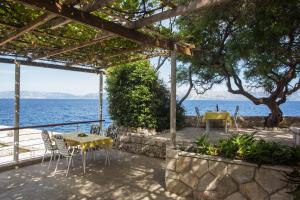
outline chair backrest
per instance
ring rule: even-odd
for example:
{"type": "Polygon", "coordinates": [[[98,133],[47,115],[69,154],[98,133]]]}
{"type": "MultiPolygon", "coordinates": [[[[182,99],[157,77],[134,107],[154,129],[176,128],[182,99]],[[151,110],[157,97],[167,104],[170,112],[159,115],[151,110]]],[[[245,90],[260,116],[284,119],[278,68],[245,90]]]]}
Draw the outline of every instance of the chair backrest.
{"type": "Polygon", "coordinates": [[[101,131],[100,125],[98,124],[94,124],[91,126],[90,133],[91,134],[93,134],[100,135],[101,131]]]}
{"type": "Polygon", "coordinates": [[[239,114],[239,106],[236,106],[234,117],[235,118],[237,118],[239,114]]]}
{"type": "Polygon", "coordinates": [[[64,140],[63,136],[58,134],[59,135],[54,135],[54,137],[53,137],[59,153],[60,154],[64,156],[69,156],[69,151],[67,146],[64,140]]]}
{"type": "Polygon", "coordinates": [[[199,116],[200,116],[200,111],[198,107],[196,105],[195,109],[196,115],[199,116]]]}
{"type": "Polygon", "coordinates": [[[44,143],[44,145],[46,150],[54,150],[54,145],[53,147],[52,142],[50,138],[49,134],[47,130],[42,130],[41,137],[42,135],[42,139],[44,143]]]}

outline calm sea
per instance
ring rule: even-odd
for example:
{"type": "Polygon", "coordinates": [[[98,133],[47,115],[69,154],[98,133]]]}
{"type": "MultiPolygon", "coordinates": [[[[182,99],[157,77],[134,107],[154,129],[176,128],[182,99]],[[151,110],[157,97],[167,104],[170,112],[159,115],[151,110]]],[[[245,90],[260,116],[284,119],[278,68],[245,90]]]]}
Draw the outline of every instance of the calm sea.
{"type": "MultiPolygon", "coordinates": [[[[95,98],[90,100],[84,99],[71,99],[73,100],[65,99],[21,99],[21,105],[20,122],[21,126],[68,122],[74,121],[97,120],[98,118],[98,102],[95,98]]],[[[257,106],[248,101],[231,101],[209,100],[189,100],[184,102],[184,106],[186,110],[186,115],[195,115],[194,107],[198,106],[202,114],[208,110],[215,110],[217,104],[220,110],[226,110],[233,114],[236,106],[239,105],[241,115],[248,116],[267,115],[269,112],[266,106],[261,105],[257,106]]],[[[11,99],[0,99],[0,125],[5,125],[12,126],[14,117],[14,101],[11,99]]],[[[300,116],[300,101],[290,101],[281,106],[285,116],[300,116]]],[[[73,131],[77,129],[76,125],[56,127],[50,129],[54,131],[73,131]]],[[[111,121],[109,118],[107,106],[107,102],[104,100],[104,108],[105,126],[107,127],[111,121]]],[[[80,125],[79,128],[82,131],[88,131],[90,126],[91,125],[80,125]]]]}

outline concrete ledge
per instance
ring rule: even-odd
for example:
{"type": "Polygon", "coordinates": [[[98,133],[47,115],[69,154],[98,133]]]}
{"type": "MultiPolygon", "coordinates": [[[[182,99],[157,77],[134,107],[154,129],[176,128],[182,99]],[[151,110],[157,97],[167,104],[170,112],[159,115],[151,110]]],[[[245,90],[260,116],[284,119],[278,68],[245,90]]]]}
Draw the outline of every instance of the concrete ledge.
{"type": "MultiPolygon", "coordinates": [[[[32,165],[39,163],[41,163],[42,159],[42,157],[35,157],[37,158],[28,159],[19,161],[19,163],[11,163],[0,165],[0,173],[6,171],[27,166],[32,165]]],[[[46,156],[44,161],[46,161],[50,160],[50,156],[46,156]]]]}

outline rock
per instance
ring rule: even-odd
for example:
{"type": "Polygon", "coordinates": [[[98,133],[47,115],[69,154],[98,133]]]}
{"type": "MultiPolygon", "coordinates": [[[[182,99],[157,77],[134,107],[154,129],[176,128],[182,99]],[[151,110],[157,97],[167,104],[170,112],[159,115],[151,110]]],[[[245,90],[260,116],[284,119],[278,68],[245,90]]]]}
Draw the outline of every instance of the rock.
{"type": "Polygon", "coordinates": [[[236,192],[232,194],[225,199],[223,200],[248,200],[241,194],[242,193],[236,192]]]}
{"type": "Polygon", "coordinates": [[[167,148],[166,151],[166,157],[171,158],[176,158],[174,159],[178,158],[178,151],[174,149],[170,148],[167,148]]]}
{"type": "Polygon", "coordinates": [[[287,193],[288,192],[289,192],[291,191],[286,188],[283,189],[277,192],[270,196],[270,200],[292,200],[294,199],[292,195],[287,193]]]}
{"type": "Polygon", "coordinates": [[[229,175],[226,175],[219,181],[216,192],[217,190],[218,197],[219,199],[223,199],[227,197],[229,195],[235,192],[238,188],[234,181],[233,180],[229,175]]]}
{"type": "Polygon", "coordinates": [[[266,200],[268,196],[268,193],[261,188],[256,182],[252,182],[248,183],[245,183],[241,185],[240,186],[240,192],[244,195],[250,200],[266,200]]]}
{"type": "Polygon", "coordinates": [[[179,175],[175,172],[168,170],[166,170],[165,177],[168,178],[175,179],[179,179],[179,175]]]}
{"type": "Polygon", "coordinates": [[[192,159],[191,157],[179,156],[176,163],[176,172],[181,172],[188,171],[190,168],[191,161],[192,159]]]}
{"type": "Polygon", "coordinates": [[[270,193],[271,193],[284,187],[287,185],[287,182],[283,181],[286,179],[280,171],[272,170],[264,168],[258,168],[257,171],[255,179],[264,189],[270,193]]]}
{"type": "Polygon", "coordinates": [[[209,170],[212,174],[218,178],[221,178],[227,174],[227,164],[222,162],[214,161],[209,161],[209,170]]]}
{"type": "Polygon", "coordinates": [[[187,172],[179,174],[179,180],[180,180],[187,185],[193,189],[195,189],[196,188],[198,183],[198,179],[197,176],[196,176],[190,171],[188,172],[187,172]]]}
{"type": "Polygon", "coordinates": [[[193,194],[193,199],[196,200],[213,200],[217,199],[217,193],[214,191],[201,191],[203,192],[198,191],[194,191],[193,194]]]}
{"type": "Polygon", "coordinates": [[[168,158],[166,160],[166,170],[170,170],[175,171],[176,167],[176,159],[168,158]]]}
{"type": "Polygon", "coordinates": [[[253,180],[255,171],[255,167],[243,165],[232,164],[228,164],[228,173],[233,179],[239,183],[244,183],[249,182],[253,180]]]}
{"type": "Polygon", "coordinates": [[[218,178],[217,178],[210,173],[207,173],[199,179],[198,188],[198,189],[201,193],[201,191],[206,191],[215,190],[217,188],[218,182],[218,178]]]}
{"type": "Polygon", "coordinates": [[[207,160],[194,158],[192,161],[192,170],[196,176],[200,178],[201,177],[207,172],[208,172],[208,162],[207,160]]]}
{"type": "Polygon", "coordinates": [[[191,188],[190,188],[186,185],[178,180],[170,179],[166,178],[166,186],[167,190],[178,195],[183,196],[187,196],[192,195],[192,191],[193,192],[191,188]]]}

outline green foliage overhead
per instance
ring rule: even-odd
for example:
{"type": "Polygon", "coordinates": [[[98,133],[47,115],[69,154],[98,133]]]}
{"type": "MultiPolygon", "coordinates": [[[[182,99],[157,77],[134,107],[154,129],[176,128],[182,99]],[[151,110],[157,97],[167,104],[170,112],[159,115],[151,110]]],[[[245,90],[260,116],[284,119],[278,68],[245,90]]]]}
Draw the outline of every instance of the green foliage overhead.
{"type": "MultiPolygon", "coordinates": [[[[138,127],[155,129],[159,130],[169,129],[170,102],[169,93],[158,78],[156,72],[150,65],[150,61],[143,61],[112,68],[109,71],[109,75],[107,79],[107,87],[110,112],[112,119],[120,125],[130,127],[138,127]]],[[[184,109],[178,106],[177,109],[177,127],[179,128],[183,126],[184,118],[184,109]]]]}
{"type": "Polygon", "coordinates": [[[193,57],[182,57],[182,65],[178,73],[178,79],[180,83],[186,84],[189,79],[189,67],[191,67],[193,83],[198,92],[202,93],[214,86],[212,85],[225,83],[230,93],[244,95],[255,104],[266,104],[272,113],[271,119],[275,125],[282,120],[279,105],[285,102],[287,97],[297,91],[300,87],[300,61],[299,57],[300,53],[300,3],[298,0],[276,1],[269,0],[261,1],[246,1],[233,1],[228,4],[206,10],[199,14],[195,13],[191,15],[182,17],[177,20],[178,28],[180,37],[188,42],[196,45],[193,57]],[[266,92],[264,98],[254,96],[251,92],[253,89],[266,92]]]}
{"type": "Polygon", "coordinates": [[[196,147],[195,152],[202,154],[211,155],[216,155],[232,159],[238,159],[243,160],[261,165],[262,164],[285,165],[296,165],[300,160],[300,147],[298,146],[291,147],[277,142],[269,142],[262,139],[255,139],[254,134],[234,134],[228,138],[219,140],[217,144],[210,143],[206,135],[202,136],[196,140],[196,147]]]}

